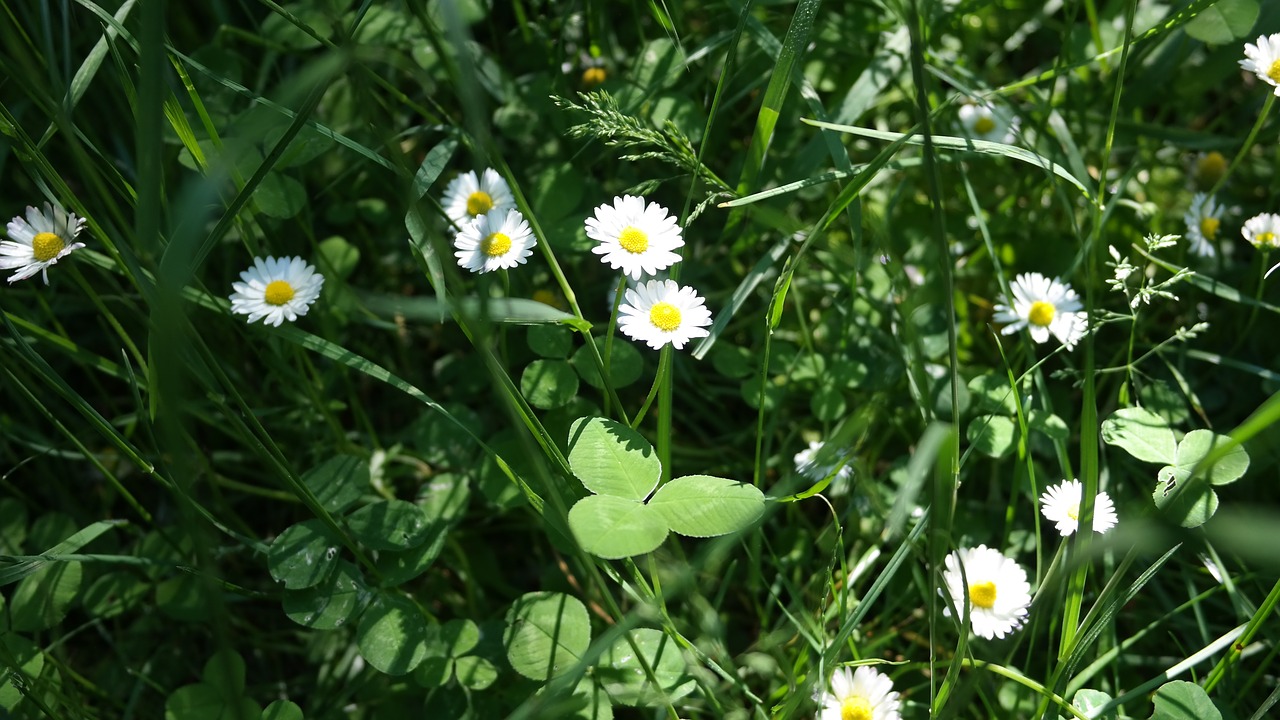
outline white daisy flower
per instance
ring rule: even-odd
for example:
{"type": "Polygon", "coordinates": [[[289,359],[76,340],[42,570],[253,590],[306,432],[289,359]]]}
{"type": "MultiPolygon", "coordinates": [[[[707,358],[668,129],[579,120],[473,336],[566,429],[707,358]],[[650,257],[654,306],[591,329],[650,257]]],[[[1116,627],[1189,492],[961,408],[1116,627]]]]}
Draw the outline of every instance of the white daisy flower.
{"type": "Polygon", "coordinates": [[[959,117],[963,131],[967,136],[973,139],[1009,144],[1014,141],[1019,121],[988,102],[977,102],[963,104],[959,110],[959,117]]]}
{"type": "Polygon", "coordinates": [[[893,691],[893,684],[889,677],[870,667],[862,666],[852,671],[848,668],[839,669],[832,675],[829,692],[815,691],[814,698],[822,707],[818,720],[901,720],[899,693],[893,691]]]}
{"type": "Polygon", "coordinates": [[[962,612],[967,598],[972,629],[975,634],[986,639],[1002,638],[1021,626],[1031,601],[1030,589],[1025,570],[1014,561],[994,549],[981,545],[976,548],[962,548],[951,553],[945,558],[944,582],[957,611],[962,612]],[[960,570],[962,565],[964,569],[963,579],[960,570]]]}
{"type": "Polygon", "coordinates": [[[1206,188],[1213,188],[1225,174],[1228,168],[1228,161],[1222,153],[1217,151],[1212,151],[1205,153],[1200,153],[1195,157],[1193,178],[1197,187],[1206,188]]]}
{"type": "MultiPolygon", "coordinates": [[[[1040,498],[1042,515],[1056,524],[1057,529],[1063,537],[1071,536],[1079,526],[1079,515],[1082,502],[1083,485],[1077,480],[1073,479],[1048,488],[1040,498]]],[[[1099,492],[1095,499],[1093,514],[1093,528],[1095,532],[1104,533],[1116,525],[1118,520],[1112,500],[1106,492],[1099,492]]]]}
{"type": "Polygon", "coordinates": [[[646,203],[642,197],[628,196],[615,197],[612,207],[604,203],[595,209],[594,216],[585,219],[586,235],[599,243],[591,251],[602,256],[602,261],[636,280],[643,274],[651,275],[680,261],[681,257],[672,251],[684,245],[679,225],[666,209],[656,203],[646,203]]]}
{"type": "Polygon", "coordinates": [[[1010,287],[1013,297],[1011,305],[996,304],[994,318],[998,323],[1008,323],[1001,333],[1010,334],[1027,327],[1034,341],[1038,343],[1046,342],[1051,333],[1070,351],[1084,334],[1087,328],[1087,320],[1078,296],[1069,286],[1055,279],[1049,279],[1038,273],[1025,273],[1018,275],[1010,287]]]}
{"type": "Polygon", "coordinates": [[[454,244],[458,251],[454,253],[460,266],[473,272],[484,273],[499,269],[513,268],[524,263],[531,254],[536,242],[528,224],[519,211],[513,209],[495,210],[476,217],[474,222],[467,224],[455,237],[454,244]]]}
{"type": "Polygon", "coordinates": [[[692,287],[681,287],[673,280],[652,280],[626,291],[624,302],[619,309],[618,328],[633,340],[646,342],[652,349],[658,349],[669,342],[679,351],[692,338],[705,337],[710,333],[704,328],[712,323],[712,318],[702,299],[692,287]]]}
{"type": "Polygon", "coordinates": [[[475,218],[495,210],[502,211],[516,207],[513,195],[506,181],[493,169],[487,167],[479,177],[473,170],[457,176],[445,187],[444,206],[447,216],[461,230],[475,218]]]}
{"type": "Polygon", "coordinates": [[[1257,249],[1266,251],[1280,248],[1280,215],[1264,213],[1253,217],[1246,221],[1242,229],[1242,236],[1257,249]]]}
{"type": "Polygon", "coordinates": [[[1184,216],[1191,252],[1203,257],[1214,257],[1216,253],[1215,244],[1225,207],[1216,203],[1215,199],[1202,193],[1196,193],[1193,197],[1190,207],[1184,216]]]}
{"type": "Polygon", "coordinates": [[[1256,44],[1246,43],[1244,50],[1247,59],[1239,61],[1240,66],[1245,70],[1252,72],[1261,80],[1275,87],[1275,94],[1280,97],[1280,33],[1259,37],[1256,44]]]}
{"type": "Polygon", "coordinates": [[[31,206],[26,207],[26,217],[16,216],[6,225],[10,241],[0,241],[0,269],[19,269],[7,279],[11,283],[28,278],[40,272],[46,285],[48,284],[47,268],[75,250],[85,247],[84,243],[73,242],[85,223],[85,218],[79,218],[73,213],[46,201],[43,212],[31,206]]]}
{"type": "Polygon", "coordinates": [[[319,297],[325,278],[315,271],[314,267],[299,257],[279,258],[270,257],[254,258],[254,265],[240,274],[241,282],[233,283],[234,293],[230,296],[232,313],[248,315],[247,322],[252,323],[260,319],[265,323],[279,327],[284,320],[294,321],[300,316],[306,315],[311,304],[319,297]]]}
{"type": "Polygon", "coordinates": [[[823,480],[834,472],[836,480],[844,481],[849,479],[853,474],[853,468],[851,463],[845,461],[846,457],[839,453],[833,453],[828,464],[819,464],[817,460],[818,454],[824,446],[824,442],[810,441],[808,448],[797,453],[794,457],[796,472],[813,481],[823,480]]]}

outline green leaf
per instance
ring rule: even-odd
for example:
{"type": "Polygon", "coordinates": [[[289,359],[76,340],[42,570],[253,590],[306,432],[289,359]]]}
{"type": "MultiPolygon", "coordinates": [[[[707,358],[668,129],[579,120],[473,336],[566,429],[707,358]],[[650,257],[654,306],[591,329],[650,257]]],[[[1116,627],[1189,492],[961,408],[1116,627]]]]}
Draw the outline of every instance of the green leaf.
{"type": "Polygon", "coordinates": [[[1193,38],[1209,44],[1224,45],[1243,38],[1249,35],[1258,17],[1260,9],[1257,0],[1220,0],[1197,14],[1185,27],[1186,33],[1193,38]]]}
{"type": "Polygon", "coordinates": [[[90,616],[103,619],[115,617],[132,608],[144,597],[149,589],[149,585],[130,572],[109,572],[97,578],[86,591],[81,599],[81,606],[90,616]]]}
{"type": "Polygon", "coordinates": [[[577,394],[579,386],[578,376],[568,361],[554,359],[539,359],[532,362],[526,367],[521,377],[521,392],[532,406],[542,409],[553,409],[565,405],[577,394]]]}
{"type": "Polygon", "coordinates": [[[387,587],[399,585],[419,576],[430,567],[443,549],[447,538],[448,525],[441,522],[428,523],[428,539],[415,548],[398,552],[385,550],[380,552],[375,564],[382,578],[383,585],[387,587]]]}
{"type": "Polygon", "coordinates": [[[25,505],[16,499],[6,497],[0,499],[0,554],[13,555],[22,554],[22,545],[27,535],[28,515],[25,505]]]}
{"type": "Polygon", "coordinates": [[[765,503],[763,493],[753,485],[713,476],[695,475],[673,479],[659,488],[647,505],[658,512],[671,530],[682,535],[694,537],[714,537],[744,530],[757,521],[764,512],[765,503]]]}
{"type": "Polygon", "coordinates": [[[1118,710],[1114,708],[1105,713],[1099,714],[1097,712],[1111,701],[1111,696],[1104,692],[1088,689],[1082,689],[1077,691],[1072,700],[1072,706],[1092,720],[1118,720],[1118,710]]]}
{"type": "Polygon", "coordinates": [[[360,259],[360,250],[340,236],[331,236],[320,242],[318,247],[321,260],[317,263],[323,274],[332,278],[338,278],[345,279],[353,272],[360,259]]]}
{"type": "Polygon", "coordinates": [[[9,623],[12,630],[20,632],[34,632],[53,628],[65,618],[81,585],[83,570],[80,562],[52,562],[24,578],[18,585],[10,601],[10,612],[9,623]]]}
{"type": "Polygon", "coordinates": [[[1101,424],[1102,439],[1107,443],[1122,448],[1135,458],[1148,462],[1167,464],[1176,464],[1176,441],[1173,433],[1161,416],[1142,408],[1134,407],[1119,409],[1101,424]]]}
{"type": "Polygon", "coordinates": [[[1033,409],[1027,415],[1027,423],[1029,428],[1042,433],[1055,440],[1066,440],[1070,434],[1070,430],[1064,421],[1056,415],[1040,409],[1033,409]]]}
{"type": "Polygon", "coordinates": [[[261,720],[303,720],[304,716],[300,707],[291,701],[285,700],[277,700],[264,709],[261,715],[261,720]]]}
{"type": "Polygon", "coordinates": [[[219,650],[206,662],[202,675],[202,682],[218,689],[225,697],[236,697],[244,694],[245,686],[245,664],[243,658],[233,650],[219,650]]]}
{"type": "Polygon", "coordinates": [[[995,374],[985,374],[974,377],[967,383],[974,405],[973,410],[978,413],[1014,416],[1017,411],[1015,393],[1007,377],[995,374]]]}
{"type": "Polygon", "coordinates": [[[24,637],[9,633],[0,634],[0,643],[3,647],[5,660],[4,666],[5,670],[0,678],[0,707],[9,712],[25,697],[13,680],[16,675],[22,677],[22,687],[32,688],[42,671],[44,664],[44,656],[39,647],[24,637]]]}
{"type": "Polygon", "coordinates": [[[340,454],[327,460],[307,471],[302,477],[302,481],[311,491],[322,506],[331,513],[339,514],[349,508],[366,492],[370,491],[370,475],[368,461],[354,455],[340,454]]]}
{"type": "Polygon", "coordinates": [[[226,706],[222,693],[215,687],[202,683],[197,683],[178,688],[168,698],[165,705],[165,720],[220,720],[226,706]]]}
{"type": "Polygon", "coordinates": [[[428,632],[428,624],[422,613],[412,601],[402,596],[379,593],[361,618],[356,636],[359,653],[371,666],[388,675],[403,675],[411,671],[427,657],[426,644],[428,632]]]}
{"type": "Polygon", "coordinates": [[[279,219],[288,219],[298,214],[306,204],[307,200],[306,192],[299,181],[276,172],[269,172],[252,195],[259,209],[264,214],[279,219]]]}
{"type": "Polygon", "coordinates": [[[428,656],[413,672],[413,680],[422,687],[431,688],[441,687],[445,685],[452,679],[454,671],[454,659],[446,657],[434,657],[428,656]]]}
{"type": "Polygon", "coordinates": [[[1219,502],[1215,492],[1202,476],[1179,475],[1175,467],[1167,466],[1158,471],[1158,481],[1153,494],[1155,505],[1171,519],[1184,527],[1197,527],[1203,524],[1216,512],[1219,502]]]}
{"type": "Polygon", "coordinates": [[[588,417],[579,419],[572,424],[568,442],[568,460],[572,470],[588,489],[595,493],[640,501],[647,497],[657,485],[661,474],[661,464],[652,446],[636,431],[625,425],[606,418],[588,417]]]}
{"type": "Polygon", "coordinates": [[[1215,449],[1231,444],[1232,440],[1227,436],[1216,434],[1208,430],[1199,429],[1188,432],[1179,443],[1176,452],[1176,465],[1179,472],[1185,471],[1189,474],[1193,469],[1197,475],[1205,477],[1211,485],[1225,485],[1234,482],[1244,475],[1249,466],[1249,456],[1242,446],[1235,446],[1208,468],[1198,466],[1215,449]]]}
{"type": "Polygon", "coordinates": [[[282,604],[285,614],[292,620],[301,625],[319,630],[331,630],[343,626],[358,612],[361,598],[369,592],[357,567],[348,562],[339,560],[336,568],[325,581],[313,587],[296,591],[286,590],[283,595],[282,604]]]}
{"type": "Polygon", "coordinates": [[[593,495],[579,500],[569,512],[568,522],[576,540],[583,549],[595,556],[610,559],[617,559],[644,554],[656,549],[666,537],[669,531],[666,521],[660,512],[636,500],[606,495],[593,495]]]}
{"type": "Polygon", "coordinates": [[[475,622],[469,619],[453,619],[441,625],[433,626],[428,634],[427,652],[429,656],[455,658],[463,656],[475,649],[479,642],[481,635],[479,627],[475,622]]]}
{"type": "Polygon", "coordinates": [[[518,324],[562,323],[574,326],[583,326],[583,322],[568,313],[534,300],[522,298],[491,298],[482,302],[481,298],[469,297],[455,297],[444,303],[434,297],[390,295],[363,293],[359,297],[369,311],[392,322],[399,316],[406,320],[436,323],[454,320],[454,312],[473,318],[483,317],[492,322],[518,324]]]}
{"type": "Polygon", "coordinates": [[[312,519],[292,525],[274,539],[268,551],[268,568],[273,578],[293,590],[311,587],[323,582],[329,575],[337,561],[341,543],[320,520],[312,519]]]}
{"type": "Polygon", "coordinates": [[[565,327],[550,325],[536,325],[529,328],[527,338],[529,348],[542,357],[558,359],[568,358],[573,348],[573,338],[572,331],[565,327]]]}
{"type": "Polygon", "coordinates": [[[163,613],[175,619],[185,622],[205,622],[209,616],[209,599],[208,588],[200,578],[192,575],[182,574],[159,583],[155,590],[155,603],[163,613]]]}
{"type": "Polygon", "coordinates": [[[1011,418],[999,415],[983,415],[975,418],[969,423],[966,434],[969,441],[978,451],[990,457],[997,458],[1005,457],[1014,449],[1017,439],[1017,426],[1011,418]]]}
{"type": "Polygon", "coordinates": [[[616,703],[636,707],[656,706],[669,704],[690,693],[695,688],[695,682],[687,673],[685,660],[677,644],[661,631],[652,629],[638,629],[630,632],[630,643],[627,637],[621,637],[605,652],[595,670],[597,681],[616,703]],[[652,671],[652,680],[644,670],[646,664],[652,671]]]}
{"type": "Polygon", "coordinates": [[[1154,710],[1151,720],[1222,720],[1222,715],[1202,688],[1194,683],[1183,681],[1173,681],[1166,683],[1157,690],[1153,698],[1154,710]]]}
{"type": "Polygon", "coordinates": [[[822,422],[834,422],[843,416],[847,410],[847,404],[843,394],[839,390],[828,385],[823,385],[815,391],[810,400],[810,409],[816,419],[822,422]]]}
{"type": "Polygon", "coordinates": [[[368,547],[378,550],[404,550],[417,547],[426,541],[431,534],[431,526],[421,508],[412,503],[400,500],[383,500],[364,506],[347,516],[346,521],[353,535],[368,547]]]}
{"type": "Polygon", "coordinates": [[[569,163],[545,168],[533,177],[529,200],[530,206],[535,212],[539,222],[545,227],[562,218],[568,217],[578,208],[585,190],[584,174],[580,169],[569,163]]]}
{"type": "Polygon", "coordinates": [[[498,676],[498,670],[492,663],[485,659],[477,656],[467,656],[459,658],[455,661],[455,673],[460,684],[475,690],[482,690],[491,686],[496,680],[498,676]]]}
{"type": "MultiPolygon", "coordinates": [[[[611,345],[611,356],[607,360],[611,385],[616,389],[631,385],[639,379],[643,372],[643,358],[633,345],[620,339],[616,339],[611,345]]],[[[575,351],[569,362],[587,384],[597,389],[602,389],[604,385],[590,352],[585,345],[575,351]]],[[[591,340],[596,346],[602,358],[605,359],[605,338],[596,337],[591,340]]]]}
{"type": "Polygon", "coordinates": [[[591,634],[590,623],[586,607],[577,599],[561,593],[547,592],[534,592],[523,595],[515,601],[506,615],[507,628],[503,636],[508,660],[515,671],[531,680],[543,681],[566,673],[579,663],[590,644],[591,634]]]}

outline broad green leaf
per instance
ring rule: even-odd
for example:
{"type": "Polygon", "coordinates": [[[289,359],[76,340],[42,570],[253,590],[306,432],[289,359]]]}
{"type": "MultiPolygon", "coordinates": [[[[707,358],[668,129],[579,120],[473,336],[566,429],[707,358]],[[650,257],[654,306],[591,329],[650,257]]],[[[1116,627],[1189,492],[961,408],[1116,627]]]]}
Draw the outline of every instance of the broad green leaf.
{"type": "Polygon", "coordinates": [[[645,554],[657,548],[669,533],[666,521],[657,510],[636,500],[606,495],[593,495],[579,500],[569,512],[568,521],[575,538],[584,550],[598,557],[616,559],[645,554]]]}
{"type": "Polygon", "coordinates": [[[834,422],[844,416],[847,411],[848,406],[843,394],[837,389],[827,385],[823,385],[816,390],[810,399],[810,409],[816,419],[822,422],[834,422]]]}
{"type": "Polygon", "coordinates": [[[347,516],[346,522],[352,534],[368,547],[378,550],[405,550],[417,547],[425,542],[431,534],[431,526],[421,508],[414,504],[400,500],[383,500],[364,506],[347,516]]]}
{"type": "Polygon", "coordinates": [[[293,590],[311,587],[323,582],[329,575],[336,563],[342,544],[320,520],[313,519],[300,522],[291,526],[275,538],[267,552],[268,569],[275,580],[284,583],[285,588],[293,590]]]}
{"type": "Polygon", "coordinates": [[[282,604],[285,614],[292,620],[301,625],[319,630],[331,630],[341,627],[352,619],[359,609],[361,597],[369,592],[357,567],[348,562],[339,560],[336,568],[324,583],[302,590],[286,590],[283,594],[282,604]]]}
{"type": "Polygon", "coordinates": [[[763,494],[753,485],[713,476],[695,475],[673,479],[659,488],[647,505],[658,512],[671,530],[682,535],[694,537],[714,537],[746,529],[756,522],[764,512],[765,502],[763,494]]]}
{"type": "Polygon", "coordinates": [[[341,236],[331,236],[320,242],[318,248],[321,257],[317,264],[322,273],[328,277],[345,279],[353,272],[360,259],[360,250],[341,236]]]}
{"type": "Polygon", "coordinates": [[[589,490],[595,493],[640,501],[647,497],[655,488],[661,476],[661,464],[653,447],[639,433],[628,426],[606,418],[586,417],[573,422],[568,440],[568,461],[573,472],[589,490]]]}
{"type": "Polygon", "coordinates": [[[18,585],[10,601],[10,611],[9,624],[11,629],[18,632],[35,632],[49,629],[55,626],[65,618],[81,585],[83,570],[80,562],[51,562],[23,579],[18,585]]]}
{"type": "Polygon", "coordinates": [[[1097,713],[1112,699],[1107,693],[1089,689],[1080,689],[1072,699],[1072,706],[1092,720],[1117,720],[1117,710],[1114,708],[1107,712],[1101,714],[1097,713]]]}
{"type": "Polygon", "coordinates": [[[1030,429],[1043,433],[1051,438],[1058,440],[1066,440],[1070,434],[1070,430],[1064,421],[1056,415],[1037,408],[1030,411],[1027,415],[1027,424],[1030,429]]]}
{"type": "Polygon", "coordinates": [[[578,375],[567,361],[555,359],[539,359],[532,362],[526,367],[521,376],[521,392],[531,405],[540,409],[553,409],[565,405],[577,394],[579,386],[578,375]]]}
{"type": "Polygon", "coordinates": [[[341,513],[353,505],[363,493],[371,491],[368,462],[359,456],[342,454],[333,457],[307,471],[302,477],[302,481],[311,491],[323,507],[331,513],[341,513]]]}
{"type": "Polygon", "coordinates": [[[434,297],[389,295],[362,293],[360,299],[370,311],[388,320],[395,320],[398,315],[406,320],[434,323],[453,321],[455,312],[469,318],[484,318],[492,322],[519,324],[561,323],[585,328],[589,327],[571,315],[551,306],[534,300],[522,298],[491,298],[485,301],[475,297],[454,297],[443,303],[434,297]]]}
{"type": "Polygon", "coordinates": [[[14,683],[14,676],[20,673],[24,687],[31,688],[41,673],[44,665],[44,656],[39,647],[23,636],[7,633],[0,634],[0,645],[4,646],[6,660],[3,675],[0,679],[0,708],[10,712],[25,696],[14,683]],[[11,658],[14,664],[7,662],[11,658]]]}
{"type": "MultiPolygon", "coordinates": [[[[642,356],[632,344],[620,338],[616,338],[611,345],[610,355],[607,359],[610,384],[616,389],[631,385],[641,377],[644,365],[642,356]]],[[[569,362],[588,385],[601,390],[604,386],[601,377],[586,345],[574,352],[569,362]]],[[[606,359],[605,352],[605,338],[596,337],[591,340],[598,349],[602,359],[606,359]]]]}
{"type": "Polygon", "coordinates": [[[595,670],[595,678],[617,704],[639,707],[669,704],[691,692],[696,683],[687,673],[685,660],[678,645],[661,631],[647,628],[629,631],[629,637],[621,637],[605,652],[595,670]],[[646,663],[652,672],[652,678],[643,670],[646,663]],[[640,658],[646,661],[643,665],[640,658]]]}
{"type": "Polygon", "coordinates": [[[467,656],[456,659],[454,663],[456,676],[460,684],[475,690],[482,690],[488,688],[497,680],[498,670],[492,663],[485,659],[477,656],[467,656]]]}
{"type": "Polygon", "coordinates": [[[433,626],[428,634],[427,650],[430,657],[447,657],[454,658],[463,656],[475,649],[480,640],[480,630],[478,625],[470,619],[453,619],[441,625],[433,626]]]}
{"type": "Polygon", "coordinates": [[[1013,416],[1017,413],[1015,392],[1007,377],[991,373],[977,376],[971,379],[967,384],[974,405],[973,410],[979,413],[1013,416]]]}
{"type": "Polygon", "coordinates": [[[202,579],[194,575],[180,574],[157,584],[155,591],[155,604],[162,612],[172,618],[185,622],[206,622],[209,618],[209,606],[210,600],[208,588],[202,579]]]}
{"type": "Polygon", "coordinates": [[[1181,474],[1173,466],[1166,466],[1158,472],[1158,481],[1153,494],[1155,505],[1173,521],[1184,527],[1197,527],[1203,524],[1216,512],[1219,502],[1215,492],[1203,477],[1191,475],[1189,471],[1181,474]]]}
{"type": "Polygon", "coordinates": [[[441,522],[428,523],[428,538],[415,548],[403,551],[381,551],[375,563],[381,576],[384,587],[400,585],[420,575],[428,569],[439,555],[445,544],[449,526],[441,522]]]}
{"type": "Polygon", "coordinates": [[[1153,698],[1154,710],[1151,720],[1222,720],[1222,715],[1204,690],[1197,684],[1184,681],[1173,681],[1166,683],[1157,690],[1153,698]]]}
{"type": "MultiPolygon", "coordinates": [[[[115,520],[98,521],[78,531],[74,531],[75,524],[72,519],[59,513],[50,513],[39,518],[32,526],[28,543],[39,547],[48,548],[41,554],[46,555],[70,554],[77,551],[123,521],[115,520]]],[[[15,582],[49,565],[52,562],[43,558],[21,561],[0,570],[0,586],[15,582]]]]}
{"type": "Polygon", "coordinates": [[[304,716],[300,707],[291,701],[285,700],[277,700],[265,708],[261,715],[261,720],[304,720],[304,716]]]}
{"type": "Polygon", "coordinates": [[[529,347],[541,357],[559,359],[568,358],[573,348],[573,338],[572,331],[565,327],[550,325],[537,325],[529,327],[527,339],[529,347]]]}
{"type": "Polygon", "coordinates": [[[569,217],[579,207],[584,191],[584,173],[572,164],[566,163],[543,169],[532,178],[529,200],[531,207],[537,215],[538,221],[545,227],[562,218],[569,217]]]}
{"type": "Polygon", "coordinates": [[[1176,452],[1176,465],[1178,470],[1189,472],[1195,470],[1196,474],[1204,477],[1213,485],[1225,485],[1234,482],[1244,475],[1249,466],[1249,456],[1242,446],[1235,446],[1209,468],[1197,467],[1211,452],[1232,442],[1229,437],[1216,434],[1208,430],[1199,429],[1188,432],[1178,444],[1176,452]]]}
{"type": "Polygon", "coordinates": [[[307,198],[305,190],[299,181],[277,172],[270,172],[263,179],[253,194],[253,198],[262,213],[278,219],[288,219],[298,214],[306,204],[307,198]]]}
{"type": "Polygon", "coordinates": [[[245,663],[242,657],[233,650],[227,650],[217,651],[205,664],[202,676],[202,682],[218,689],[224,696],[233,697],[244,694],[245,686],[245,663]]]}
{"type": "Polygon", "coordinates": [[[454,659],[447,657],[434,657],[428,656],[413,672],[412,677],[417,684],[426,688],[433,688],[445,686],[452,679],[454,672],[454,659]]]}
{"type": "Polygon", "coordinates": [[[226,707],[226,701],[218,688],[202,683],[196,683],[179,688],[169,695],[165,705],[165,720],[220,720],[226,707]]]}
{"type": "Polygon", "coordinates": [[[132,608],[145,596],[151,587],[131,572],[108,572],[93,582],[81,598],[81,606],[90,616],[103,619],[115,617],[132,608]]]}
{"type": "Polygon", "coordinates": [[[587,610],[580,600],[565,594],[550,592],[534,592],[523,595],[515,601],[506,616],[507,627],[503,638],[508,660],[515,671],[532,680],[543,681],[564,674],[578,664],[590,644],[591,630],[587,610]]]}
{"type": "Polygon", "coordinates": [[[1101,424],[1102,439],[1107,443],[1122,448],[1135,458],[1148,462],[1167,464],[1176,464],[1176,440],[1172,431],[1161,416],[1142,408],[1134,407],[1119,409],[1101,424]]]}
{"type": "Polygon", "coordinates": [[[440,473],[431,476],[429,480],[419,487],[416,503],[420,506],[427,517],[433,523],[453,524],[459,521],[467,509],[470,496],[470,485],[467,476],[453,473],[440,473]]]}
{"type": "Polygon", "coordinates": [[[1219,0],[1195,16],[1186,26],[1186,33],[1193,38],[1209,44],[1223,45],[1248,37],[1258,17],[1260,9],[1258,0],[1219,0]]]}
{"type": "Polygon", "coordinates": [[[22,554],[22,545],[27,535],[28,513],[24,504],[13,498],[0,498],[0,554],[17,555],[22,554]]]}
{"type": "Polygon", "coordinates": [[[413,602],[403,596],[379,593],[361,617],[356,635],[356,639],[360,655],[374,668],[389,675],[403,675],[411,671],[427,657],[426,644],[428,629],[427,620],[413,602]]]}
{"type": "Polygon", "coordinates": [[[966,434],[969,441],[978,451],[990,457],[999,458],[1007,456],[1016,447],[1017,435],[1017,426],[1011,418],[999,415],[983,415],[975,418],[969,423],[966,434]]]}

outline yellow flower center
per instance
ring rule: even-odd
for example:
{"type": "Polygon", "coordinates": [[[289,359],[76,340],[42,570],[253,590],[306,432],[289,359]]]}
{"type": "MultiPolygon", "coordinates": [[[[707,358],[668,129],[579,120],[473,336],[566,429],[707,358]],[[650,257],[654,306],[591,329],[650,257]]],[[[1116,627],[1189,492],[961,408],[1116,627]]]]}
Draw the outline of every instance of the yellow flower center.
{"type": "Polygon", "coordinates": [[[989,609],[993,607],[996,601],[997,593],[996,585],[992,582],[987,582],[977,583],[969,585],[969,597],[972,605],[980,608],[989,609]]]}
{"type": "Polygon", "coordinates": [[[278,306],[282,305],[290,301],[295,295],[295,290],[286,280],[275,280],[267,285],[264,294],[264,299],[268,304],[278,306]]]}
{"type": "Polygon", "coordinates": [[[583,85],[591,87],[597,86],[603,83],[607,78],[607,74],[604,68],[600,67],[591,67],[584,70],[581,80],[583,85]]]}
{"type": "Polygon", "coordinates": [[[1275,243],[1276,237],[1274,233],[1270,232],[1264,232],[1256,234],[1255,238],[1255,244],[1261,247],[1265,247],[1270,246],[1275,243]]]}
{"type": "Polygon", "coordinates": [[[56,257],[65,248],[65,242],[56,234],[47,232],[38,233],[33,239],[32,244],[34,259],[41,262],[46,262],[56,257]]]}
{"type": "Polygon", "coordinates": [[[650,314],[650,318],[653,325],[663,331],[668,332],[672,331],[679,327],[681,323],[681,315],[680,310],[671,303],[663,302],[659,302],[651,307],[650,314]]]}
{"type": "Polygon", "coordinates": [[[1054,305],[1048,302],[1042,301],[1036,301],[1032,303],[1028,316],[1028,321],[1033,324],[1042,327],[1047,327],[1052,322],[1056,311],[1054,305]]]}
{"type": "Polygon", "coordinates": [[[991,118],[985,116],[980,118],[975,122],[974,127],[975,132],[979,134],[985,135],[991,132],[995,129],[996,125],[995,121],[991,118]]]}
{"type": "Polygon", "coordinates": [[[873,708],[870,702],[864,697],[860,695],[852,695],[843,699],[841,703],[841,720],[872,720],[873,716],[873,708]]]}
{"type": "Polygon", "coordinates": [[[633,254],[639,254],[646,251],[649,244],[647,233],[633,226],[626,226],[619,236],[619,243],[622,248],[633,254]]]}
{"type": "Polygon", "coordinates": [[[1206,217],[1201,220],[1200,225],[1200,231],[1204,237],[1211,240],[1216,238],[1216,234],[1220,225],[1220,220],[1212,217],[1206,217]]]}
{"type": "Polygon", "coordinates": [[[487,257],[499,257],[504,255],[512,248],[512,242],[509,236],[500,232],[495,232],[484,238],[481,244],[481,250],[487,257]]]}
{"type": "Polygon", "coordinates": [[[1070,519],[1079,521],[1080,503],[1075,503],[1068,509],[1067,514],[1070,519]]]}
{"type": "Polygon", "coordinates": [[[1208,185],[1212,185],[1225,173],[1227,166],[1226,158],[1219,152],[1213,151],[1200,158],[1197,162],[1197,172],[1202,183],[1208,185]]]}
{"type": "Polygon", "coordinates": [[[470,195],[467,200],[467,213],[473,217],[484,214],[491,210],[494,204],[492,198],[487,192],[477,190],[470,195]]]}
{"type": "Polygon", "coordinates": [[[1271,65],[1266,74],[1269,79],[1276,83],[1280,83],[1280,60],[1276,60],[1271,65]]]}

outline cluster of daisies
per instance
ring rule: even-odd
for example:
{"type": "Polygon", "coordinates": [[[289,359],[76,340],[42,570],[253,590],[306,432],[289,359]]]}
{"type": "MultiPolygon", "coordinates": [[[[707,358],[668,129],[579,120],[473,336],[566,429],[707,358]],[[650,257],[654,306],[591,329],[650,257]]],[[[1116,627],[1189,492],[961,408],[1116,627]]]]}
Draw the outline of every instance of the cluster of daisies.
{"type": "MultiPolygon", "coordinates": [[[[679,350],[692,339],[707,336],[712,316],[695,290],[669,279],[651,278],[639,283],[640,279],[658,274],[682,260],[675,251],[684,246],[681,227],[662,205],[628,195],[615,197],[612,204],[601,204],[585,222],[586,235],[597,243],[591,250],[606,264],[639,284],[627,290],[618,310],[618,328],[625,335],[656,350],[669,343],[679,350]]],[[[488,168],[479,175],[470,171],[452,180],[445,190],[445,211],[457,230],[454,241],[459,266],[478,274],[524,265],[537,241],[515,204],[508,183],[495,171],[488,168]]]]}
{"type": "MultiPolygon", "coordinates": [[[[945,597],[950,602],[945,614],[951,616],[952,608],[962,617],[967,615],[973,634],[986,639],[1001,638],[1021,628],[1033,598],[1026,571],[1015,560],[996,549],[979,546],[954,550],[945,559],[943,574],[945,597]]],[[[828,688],[815,692],[814,699],[821,707],[820,720],[900,720],[900,699],[887,676],[870,667],[860,667],[852,672],[847,668],[838,669],[831,678],[828,688]]],[[[1049,488],[1040,498],[1042,514],[1054,524],[1063,538],[1072,535],[1079,527],[1084,486],[1077,480],[1069,480],[1049,488]]],[[[1095,496],[1092,525],[1094,532],[1105,533],[1118,523],[1113,501],[1105,491],[1095,496]]]]}

